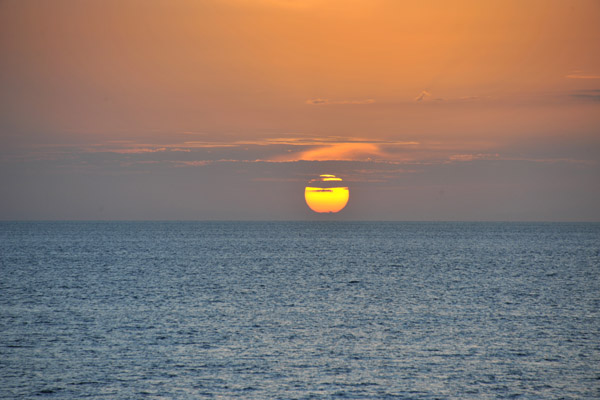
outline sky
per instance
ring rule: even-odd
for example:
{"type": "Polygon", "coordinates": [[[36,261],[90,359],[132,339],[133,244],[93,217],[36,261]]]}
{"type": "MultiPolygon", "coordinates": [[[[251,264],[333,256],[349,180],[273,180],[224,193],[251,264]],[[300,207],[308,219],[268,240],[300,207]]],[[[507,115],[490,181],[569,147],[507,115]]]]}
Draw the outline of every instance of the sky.
{"type": "Polygon", "coordinates": [[[1,0],[0,5],[0,220],[309,220],[313,219],[431,221],[600,221],[600,3],[596,0],[405,1],[393,0],[52,0],[1,0]],[[337,214],[322,216],[311,211],[304,202],[304,187],[319,174],[336,174],[351,190],[347,207],[337,214]]]}

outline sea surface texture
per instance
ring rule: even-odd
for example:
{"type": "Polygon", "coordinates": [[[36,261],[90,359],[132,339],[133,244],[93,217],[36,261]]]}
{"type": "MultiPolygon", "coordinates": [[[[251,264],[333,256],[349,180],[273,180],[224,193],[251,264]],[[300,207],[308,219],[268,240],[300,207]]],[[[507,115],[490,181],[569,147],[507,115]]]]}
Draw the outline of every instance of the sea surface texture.
{"type": "Polygon", "coordinates": [[[194,399],[198,398],[281,399],[485,399],[508,398],[541,399],[600,399],[600,224],[458,223],[244,222],[0,222],[0,399],[58,398],[63,399],[194,399]]]}

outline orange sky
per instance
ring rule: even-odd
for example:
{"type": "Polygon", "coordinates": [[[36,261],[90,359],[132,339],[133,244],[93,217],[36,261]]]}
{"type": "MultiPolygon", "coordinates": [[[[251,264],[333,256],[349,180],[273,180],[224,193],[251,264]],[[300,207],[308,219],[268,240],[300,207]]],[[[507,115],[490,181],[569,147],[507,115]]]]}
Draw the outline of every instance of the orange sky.
{"type": "MultiPolygon", "coordinates": [[[[15,194],[3,204],[2,218],[96,218],[84,210],[71,216],[57,204],[42,213],[34,201],[26,208],[21,200],[40,191],[35,168],[42,160],[58,181],[73,173],[83,181],[90,170],[106,179],[106,190],[116,192],[133,204],[143,200],[142,194],[129,193],[114,182],[131,173],[156,174],[149,164],[168,175],[174,166],[192,168],[200,176],[214,176],[197,182],[199,188],[222,180],[251,182],[303,181],[318,173],[334,173],[355,182],[364,194],[364,210],[388,203],[408,190],[438,193],[437,178],[417,178],[459,164],[474,168],[454,176],[466,185],[493,185],[508,179],[514,166],[553,165],[531,177],[532,182],[548,182],[548,193],[571,191],[574,201],[558,200],[545,215],[535,215],[535,193],[530,193],[527,207],[517,204],[490,218],[539,219],[599,219],[600,215],[592,206],[581,215],[569,211],[596,198],[600,147],[600,3],[596,1],[485,1],[307,0],[136,1],[9,1],[0,2],[0,141],[3,185],[15,194]],[[236,163],[262,163],[256,176],[242,176],[236,163]],[[483,180],[470,175],[481,165],[500,165],[483,180]],[[388,182],[379,193],[366,184],[372,181],[388,182]],[[564,166],[559,175],[553,169],[557,163],[564,166]],[[565,186],[554,186],[560,174],[565,186]]],[[[197,219],[229,214],[216,189],[200,208],[173,215],[197,219]]],[[[437,219],[486,218],[463,211],[459,195],[454,208],[429,210],[437,219]]],[[[238,218],[271,218],[259,206],[264,200],[259,192],[238,218]]],[[[299,217],[283,205],[275,219],[299,217]]],[[[127,218],[128,206],[103,217],[127,218]]],[[[81,188],[78,196],[92,203],[96,198],[81,188]]],[[[362,218],[360,203],[356,203],[352,218],[362,218]]],[[[409,211],[390,217],[412,219],[409,211]]],[[[523,182],[516,190],[524,191],[532,185],[523,182]]],[[[472,199],[465,188],[455,190],[472,199]]],[[[426,220],[428,209],[418,215],[426,220]]]]}

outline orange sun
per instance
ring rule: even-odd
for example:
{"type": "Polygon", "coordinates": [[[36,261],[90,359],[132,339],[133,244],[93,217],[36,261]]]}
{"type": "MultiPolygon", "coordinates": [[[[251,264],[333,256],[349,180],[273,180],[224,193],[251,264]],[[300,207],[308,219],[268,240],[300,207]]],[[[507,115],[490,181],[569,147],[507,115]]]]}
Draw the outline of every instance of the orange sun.
{"type": "Polygon", "coordinates": [[[334,175],[324,174],[315,179],[311,180],[305,190],[305,200],[310,209],[318,213],[337,213],[345,207],[349,199],[349,192],[348,187],[343,187],[339,185],[342,180],[334,175]]]}

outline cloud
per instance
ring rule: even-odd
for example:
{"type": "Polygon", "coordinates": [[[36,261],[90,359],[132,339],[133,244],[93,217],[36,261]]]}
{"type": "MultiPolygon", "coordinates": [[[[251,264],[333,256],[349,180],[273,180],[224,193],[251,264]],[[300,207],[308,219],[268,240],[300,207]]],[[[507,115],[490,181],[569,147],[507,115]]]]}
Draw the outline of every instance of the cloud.
{"type": "Polygon", "coordinates": [[[482,97],[478,96],[462,96],[457,99],[458,101],[467,102],[477,101],[482,100],[482,97]]]}
{"type": "Polygon", "coordinates": [[[376,144],[399,145],[417,145],[421,143],[414,141],[377,140],[354,137],[330,136],[315,136],[308,135],[296,137],[297,136],[264,138],[253,140],[238,140],[223,142],[214,141],[210,142],[196,141],[187,141],[182,145],[176,146],[188,146],[191,148],[209,148],[232,147],[259,146],[272,146],[276,145],[293,146],[317,146],[343,144],[351,143],[362,144],[374,143],[376,144]]]}
{"type": "Polygon", "coordinates": [[[423,90],[414,100],[417,102],[428,102],[432,101],[439,102],[445,101],[445,99],[443,98],[434,98],[430,92],[426,90],[423,90]]]}
{"type": "Polygon", "coordinates": [[[321,146],[297,153],[296,153],[275,158],[278,160],[295,161],[315,161],[338,160],[342,161],[367,160],[371,160],[375,158],[382,158],[385,154],[376,143],[337,143],[324,146],[321,146]]]}
{"type": "MultiPolygon", "coordinates": [[[[359,137],[305,135],[299,136],[281,134],[281,136],[257,138],[253,140],[191,141],[155,144],[131,141],[108,141],[84,147],[75,146],[62,149],[52,157],[65,159],[65,154],[115,154],[127,157],[146,160],[150,159],[171,162],[181,161],[180,165],[195,166],[206,164],[195,162],[199,160],[221,161],[226,160],[247,162],[252,161],[275,162],[310,161],[330,160],[395,162],[400,160],[398,152],[412,151],[421,144],[415,141],[375,140],[359,137]]],[[[30,157],[40,159],[41,155],[33,153],[30,157]]],[[[44,150],[42,155],[49,156],[51,152],[44,150]]]]}
{"type": "Polygon", "coordinates": [[[333,192],[333,189],[319,188],[310,188],[312,189],[307,189],[307,191],[312,192],[333,192]]]}
{"type": "Polygon", "coordinates": [[[313,98],[315,99],[310,99],[306,100],[306,104],[313,105],[363,105],[376,103],[374,99],[354,100],[334,100],[318,98],[313,98]]]}
{"type": "Polygon", "coordinates": [[[317,98],[315,99],[310,99],[306,100],[306,104],[314,105],[329,104],[330,104],[328,99],[323,99],[317,98]]]}
{"type": "Polygon", "coordinates": [[[584,165],[588,166],[597,164],[592,160],[577,159],[571,158],[540,158],[532,157],[512,156],[502,155],[497,153],[493,154],[487,153],[477,153],[475,154],[455,154],[448,157],[449,162],[460,162],[483,161],[502,161],[506,162],[515,161],[521,161],[535,163],[549,163],[553,164],[560,163],[564,163],[584,165]]]}
{"type": "Polygon", "coordinates": [[[98,149],[91,152],[106,152],[122,154],[135,154],[152,153],[168,151],[166,147],[162,147],[160,148],[128,148],[106,149],[98,149]]]}
{"type": "Polygon", "coordinates": [[[398,145],[417,145],[421,143],[415,141],[411,141],[377,140],[353,137],[331,136],[313,137],[315,136],[307,136],[305,137],[292,137],[270,138],[265,139],[259,142],[253,142],[256,144],[266,145],[273,144],[281,144],[297,146],[307,146],[316,145],[350,143],[368,143],[398,145]]]}
{"type": "Polygon", "coordinates": [[[431,95],[428,91],[424,90],[415,98],[415,101],[420,102],[425,101],[431,97],[431,95]]]}
{"type": "Polygon", "coordinates": [[[397,160],[399,155],[393,153],[393,151],[401,148],[405,149],[420,145],[420,142],[410,141],[402,141],[370,140],[358,138],[351,138],[329,137],[319,139],[296,141],[291,145],[296,146],[301,146],[299,151],[293,151],[289,148],[287,154],[275,156],[270,160],[277,161],[385,161],[385,162],[397,160]]]}
{"type": "Polygon", "coordinates": [[[128,154],[144,154],[149,153],[172,152],[190,152],[190,149],[186,148],[165,146],[157,147],[150,145],[145,145],[143,146],[137,145],[133,142],[123,141],[122,146],[114,146],[120,144],[116,141],[110,141],[111,145],[97,145],[84,149],[85,152],[92,153],[105,153],[128,154]]]}
{"type": "Polygon", "coordinates": [[[570,97],[576,99],[596,102],[600,102],[600,89],[593,89],[589,90],[586,90],[580,91],[576,93],[571,94],[570,97]]]}
{"type": "Polygon", "coordinates": [[[590,74],[584,74],[579,71],[575,71],[575,72],[565,76],[568,79],[600,79],[600,75],[590,74]]]}
{"type": "Polygon", "coordinates": [[[485,100],[490,98],[485,96],[471,95],[456,97],[447,98],[439,97],[433,97],[432,93],[424,89],[418,96],[414,98],[414,102],[420,102],[424,103],[429,102],[459,103],[474,102],[485,100]]]}
{"type": "Polygon", "coordinates": [[[449,160],[452,161],[465,162],[477,160],[492,160],[500,158],[499,154],[493,154],[479,153],[477,154],[456,154],[449,156],[449,160]]]}
{"type": "Polygon", "coordinates": [[[229,142],[227,143],[221,142],[217,142],[195,141],[187,141],[182,144],[191,148],[216,148],[231,147],[235,147],[239,144],[229,142]]]}
{"type": "Polygon", "coordinates": [[[191,167],[204,166],[213,163],[213,161],[207,160],[203,160],[199,161],[178,161],[174,163],[178,166],[193,166],[191,167]]]}

